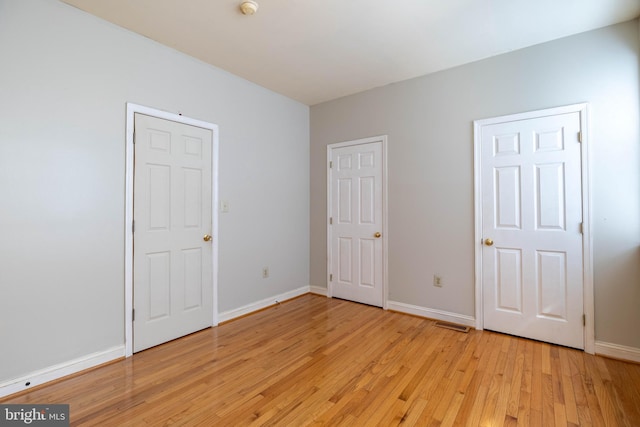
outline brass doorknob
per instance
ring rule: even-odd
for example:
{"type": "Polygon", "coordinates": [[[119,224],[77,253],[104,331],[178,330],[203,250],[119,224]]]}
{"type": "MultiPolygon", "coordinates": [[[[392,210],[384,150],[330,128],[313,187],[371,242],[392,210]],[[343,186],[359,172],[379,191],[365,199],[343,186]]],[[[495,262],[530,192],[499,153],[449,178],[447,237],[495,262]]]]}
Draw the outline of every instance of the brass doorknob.
{"type": "Polygon", "coordinates": [[[204,241],[206,242],[211,241],[212,237],[211,235],[205,234],[203,238],[204,241]]]}
{"type": "Polygon", "coordinates": [[[490,246],[491,246],[495,243],[494,242],[492,239],[488,238],[484,240],[485,245],[490,246]]]}
{"type": "Polygon", "coordinates": [[[381,237],[381,233],[380,232],[376,232],[374,235],[375,238],[379,238],[381,237]]]}

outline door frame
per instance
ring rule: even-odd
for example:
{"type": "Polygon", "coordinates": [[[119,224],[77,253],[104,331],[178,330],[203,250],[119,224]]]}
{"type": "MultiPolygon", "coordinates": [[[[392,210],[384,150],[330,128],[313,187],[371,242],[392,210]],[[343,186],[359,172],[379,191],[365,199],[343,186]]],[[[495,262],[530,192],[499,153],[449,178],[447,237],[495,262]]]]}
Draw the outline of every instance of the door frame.
{"type": "Polygon", "coordinates": [[[213,311],[212,326],[218,325],[218,228],[218,173],[218,151],[219,137],[218,126],[215,124],[164,111],[132,103],[126,103],[126,145],[125,176],[125,219],[124,224],[125,246],[125,309],[124,313],[125,335],[125,357],[133,356],[133,248],[134,238],[133,234],[134,192],[134,136],[135,114],[139,113],[158,118],[211,130],[212,134],[212,195],[211,199],[212,207],[212,261],[213,311]]]}
{"type": "Polygon", "coordinates": [[[354,140],[329,144],[327,146],[327,161],[326,165],[327,177],[327,214],[326,219],[327,229],[327,270],[326,274],[327,292],[327,297],[331,298],[333,295],[333,286],[329,278],[332,271],[332,259],[331,228],[329,222],[329,217],[331,217],[332,201],[332,190],[331,179],[332,177],[330,165],[334,149],[377,142],[381,142],[382,162],[381,161],[382,173],[382,233],[383,237],[382,242],[382,293],[383,309],[387,310],[388,306],[388,226],[387,222],[388,214],[388,196],[387,153],[387,135],[381,135],[379,136],[370,137],[354,140]]]}
{"type": "Polygon", "coordinates": [[[481,134],[483,126],[520,120],[524,120],[577,112],[580,116],[581,148],[582,213],[583,217],[583,239],[582,243],[583,257],[583,311],[585,315],[584,336],[584,351],[590,354],[595,354],[595,333],[593,269],[592,237],[591,230],[591,198],[589,164],[589,107],[587,103],[580,103],[571,105],[484,119],[474,121],[474,187],[475,231],[474,247],[475,257],[475,303],[476,329],[482,330],[484,325],[482,270],[482,226],[483,222],[482,213],[482,189],[481,134]]]}

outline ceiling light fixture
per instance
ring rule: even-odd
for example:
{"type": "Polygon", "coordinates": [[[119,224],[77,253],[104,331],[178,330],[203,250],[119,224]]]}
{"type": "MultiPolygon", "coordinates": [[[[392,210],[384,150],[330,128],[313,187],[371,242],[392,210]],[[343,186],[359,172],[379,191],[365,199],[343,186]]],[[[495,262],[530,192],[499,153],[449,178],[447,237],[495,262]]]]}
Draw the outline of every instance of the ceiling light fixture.
{"type": "Polygon", "coordinates": [[[254,1],[250,0],[245,0],[240,4],[240,8],[241,12],[245,15],[251,15],[255,14],[258,9],[258,3],[254,1]]]}

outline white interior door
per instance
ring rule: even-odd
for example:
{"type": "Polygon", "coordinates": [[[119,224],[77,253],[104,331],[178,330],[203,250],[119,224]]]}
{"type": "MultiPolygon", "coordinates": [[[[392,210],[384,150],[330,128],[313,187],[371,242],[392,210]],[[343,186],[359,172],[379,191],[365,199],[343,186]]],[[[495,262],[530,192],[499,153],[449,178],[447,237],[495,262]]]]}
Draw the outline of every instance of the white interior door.
{"type": "Polygon", "coordinates": [[[212,230],[212,130],[136,113],[135,120],[134,212],[133,287],[134,296],[133,349],[139,351],[210,326],[213,322],[213,262],[211,238],[212,230]]]}
{"type": "Polygon", "coordinates": [[[384,290],[383,242],[386,237],[384,233],[383,202],[383,140],[357,141],[329,146],[330,167],[329,172],[329,250],[330,254],[329,273],[329,290],[331,296],[382,307],[384,302],[383,294],[384,290]]]}
{"type": "Polygon", "coordinates": [[[482,216],[482,277],[484,328],[577,348],[584,348],[583,261],[581,144],[580,140],[581,118],[579,111],[528,119],[521,119],[485,125],[480,128],[482,216]]]}

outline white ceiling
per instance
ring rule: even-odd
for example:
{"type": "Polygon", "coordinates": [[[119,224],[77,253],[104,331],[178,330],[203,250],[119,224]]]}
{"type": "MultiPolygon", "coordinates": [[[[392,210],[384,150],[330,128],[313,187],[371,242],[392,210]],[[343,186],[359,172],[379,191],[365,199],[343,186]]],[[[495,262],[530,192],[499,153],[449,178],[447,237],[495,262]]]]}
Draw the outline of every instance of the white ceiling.
{"type": "Polygon", "coordinates": [[[240,0],[62,0],[67,3],[279,93],[309,105],[434,72],[525,47],[636,18],[640,15],[640,0],[317,0],[259,0],[259,10],[254,16],[243,16],[239,10],[240,0]]]}

